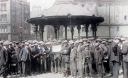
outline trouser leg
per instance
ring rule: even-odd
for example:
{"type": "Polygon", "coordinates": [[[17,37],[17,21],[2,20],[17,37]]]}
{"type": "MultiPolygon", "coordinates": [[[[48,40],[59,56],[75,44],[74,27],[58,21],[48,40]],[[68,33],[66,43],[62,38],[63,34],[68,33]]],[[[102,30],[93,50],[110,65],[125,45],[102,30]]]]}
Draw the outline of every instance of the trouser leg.
{"type": "Polygon", "coordinates": [[[60,74],[61,70],[60,63],[60,59],[58,59],[58,71],[60,74]]]}
{"type": "Polygon", "coordinates": [[[29,61],[27,67],[29,68],[28,73],[30,76],[31,74],[31,61],[29,61]]]}
{"type": "MultiPolygon", "coordinates": [[[[2,72],[3,78],[7,78],[8,73],[7,68],[7,66],[3,66],[2,68],[3,70],[3,74],[2,72]]],[[[0,72],[1,72],[1,71],[0,70],[0,72]]]]}
{"type": "Polygon", "coordinates": [[[40,73],[40,65],[41,67],[40,62],[40,58],[38,58],[37,61],[38,65],[37,66],[37,72],[40,73]]]}
{"type": "Polygon", "coordinates": [[[72,76],[76,76],[77,72],[77,70],[76,63],[74,62],[70,62],[70,68],[71,74],[72,76]]]}
{"type": "Polygon", "coordinates": [[[22,66],[21,62],[18,62],[18,72],[21,76],[22,72],[21,66],[22,66]]]}
{"type": "Polygon", "coordinates": [[[43,73],[43,59],[40,59],[40,72],[43,73]]]}
{"type": "Polygon", "coordinates": [[[92,64],[90,63],[88,63],[89,71],[89,76],[92,77],[92,64]]]}
{"type": "Polygon", "coordinates": [[[44,65],[44,70],[46,73],[47,69],[47,60],[45,58],[44,65]]]}
{"type": "Polygon", "coordinates": [[[74,69],[73,71],[73,66],[72,62],[70,62],[70,66],[71,76],[75,75],[73,73],[74,69]]]}
{"type": "Polygon", "coordinates": [[[64,56],[62,56],[62,64],[61,62],[62,70],[63,74],[65,71],[64,72],[65,65],[64,56]]]}
{"type": "Polygon", "coordinates": [[[85,64],[84,67],[85,77],[89,76],[88,75],[88,71],[87,70],[88,64],[85,64]]]}
{"type": "Polygon", "coordinates": [[[123,78],[128,78],[128,63],[127,62],[123,62],[123,71],[124,69],[123,75],[124,73],[123,78]]]}
{"type": "Polygon", "coordinates": [[[119,72],[119,63],[115,62],[113,62],[113,78],[118,78],[119,72]]]}
{"type": "Polygon", "coordinates": [[[74,71],[73,69],[73,74],[76,78],[77,74],[77,65],[75,61],[74,63],[74,67],[73,65],[74,69],[73,67],[74,71]]]}
{"type": "Polygon", "coordinates": [[[113,76],[113,63],[111,62],[109,62],[110,72],[113,76]]]}
{"type": "Polygon", "coordinates": [[[71,60],[70,62],[70,66],[71,76],[73,76],[73,64],[71,60]]]}
{"type": "Polygon", "coordinates": [[[35,68],[36,75],[38,72],[38,68],[39,64],[37,59],[35,59],[34,62],[33,68],[35,68]],[[34,67],[34,65],[35,65],[35,66],[34,67]]]}
{"type": "Polygon", "coordinates": [[[65,70],[64,68],[66,76],[68,76],[68,63],[65,63],[65,70]]]}
{"type": "Polygon", "coordinates": [[[57,73],[57,60],[55,60],[55,73],[57,73]]]}
{"type": "Polygon", "coordinates": [[[54,70],[54,65],[53,67],[54,63],[55,62],[51,61],[51,71],[53,74],[54,70]]]}
{"type": "Polygon", "coordinates": [[[25,69],[26,65],[25,67],[25,62],[22,62],[22,74],[25,75],[25,69]]]}
{"type": "Polygon", "coordinates": [[[102,64],[98,64],[98,71],[99,77],[103,78],[101,77],[103,77],[104,69],[102,64]]]}
{"type": "Polygon", "coordinates": [[[83,67],[82,63],[79,63],[78,73],[80,78],[83,78],[83,67]]]}

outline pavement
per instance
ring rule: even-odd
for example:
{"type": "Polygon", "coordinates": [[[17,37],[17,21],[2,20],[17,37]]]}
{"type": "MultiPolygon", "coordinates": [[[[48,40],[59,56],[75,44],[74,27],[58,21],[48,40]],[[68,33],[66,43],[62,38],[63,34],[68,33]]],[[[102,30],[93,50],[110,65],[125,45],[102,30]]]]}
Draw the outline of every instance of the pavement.
{"type": "MultiPolygon", "coordinates": [[[[44,73],[46,74],[35,75],[26,77],[21,77],[11,76],[13,77],[9,76],[8,78],[74,78],[70,76],[69,77],[65,77],[61,74],[55,73],[46,73],[48,74],[44,73]]],[[[123,77],[122,73],[120,76],[119,74],[119,78],[123,78],[123,77]]],[[[107,76],[103,77],[106,78],[111,78],[113,77],[107,76]]],[[[96,77],[91,77],[94,78],[100,78],[98,77],[94,76],[96,77]]],[[[2,78],[1,76],[0,78],[2,78]]],[[[88,78],[90,78],[89,76],[88,78]]],[[[85,78],[86,78],[86,77],[85,76],[85,78]]]]}
{"type": "MultiPolygon", "coordinates": [[[[14,76],[8,76],[8,78],[74,78],[70,76],[68,77],[64,77],[63,74],[55,73],[42,73],[44,74],[34,75],[26,77],[22,77],[14,76]]],[[[123,75],[122,70],[118,71],[120,72],[119,77],[119,78],[123,78],[123,75]]],[[[113,78],[109,75],[111,74],[109,74],[104,77],[105,78],[113,78]]],[[[94,76],[91,78],[100,78],[95,76],[94,76]]],[[[0,78],[2,78],[1,76],[0,78]]],[[[90,78],[89,76],[88,78],[90,78]]],[[[86,78],[86,77],[85,76],[85,78],[86,78]]]]}

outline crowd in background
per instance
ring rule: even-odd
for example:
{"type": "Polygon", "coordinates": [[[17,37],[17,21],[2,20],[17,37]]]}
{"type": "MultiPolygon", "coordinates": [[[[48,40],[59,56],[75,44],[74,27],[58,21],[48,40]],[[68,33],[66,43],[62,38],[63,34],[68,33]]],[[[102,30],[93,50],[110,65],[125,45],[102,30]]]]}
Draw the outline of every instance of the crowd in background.
{"type": "Polygon", "coordinates": [[[4,77],[2,78],[7,78],[8,75],[12,75],[13,74],[23,76],[23,77],[35,74],[40,74],[49,72],[56,73],[63,73],[64,76],[67,77],[70,75],[74,78],[79,78],[92,77],[95,75],[102,78],[107,74],[111,74],[112,78],[118,78],[119,74],[120,66],[123,70],[123,74],[124,78],[128,78],[128,38],[124,38],[106,39],[94,39],[90,38],[90,39],[70,40],[59,40],[47,41],[47,42],[32,40],[19,42],[13,41],[14,42],[6,41],[0,41],[0,75],[4,77]],[[58,52],[54,52],[53,47],[58,45],[62,46],[57,48],[61,50],[58,52]]]}

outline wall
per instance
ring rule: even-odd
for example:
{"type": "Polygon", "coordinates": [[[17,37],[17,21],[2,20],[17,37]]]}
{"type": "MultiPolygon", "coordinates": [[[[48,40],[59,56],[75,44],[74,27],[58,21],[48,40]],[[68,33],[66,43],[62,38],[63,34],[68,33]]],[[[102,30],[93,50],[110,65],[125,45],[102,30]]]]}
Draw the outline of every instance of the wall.
{"type": "MultiPolygon", "coordinates": [[[[98,34],[98,36],[104,36],[108,35],[107,36],[109,35],[110,37],[123,36],[127,36],[128,38],[128,30],[127,32],[128,26],[128,5],[125,5],[125,1],[120,1],[122,2],[114,2],[110,4],[109,3],[105,3],[101,5],[97,8],[98,16],[100,16],[104,17],[105,21],[101,24],[99,25],[102,26],[102,30],[100,29],[98,29],[98,33],[102,33],[103,34],[98,34]],[[109,31],[109,26],[110,28],[110,33],[107,31],[109,31]],[[107,32],[108,33],[105,33],[103,32],[107,32]]],[[[126,2],[127,4],[127,1],[126,2]]]]}

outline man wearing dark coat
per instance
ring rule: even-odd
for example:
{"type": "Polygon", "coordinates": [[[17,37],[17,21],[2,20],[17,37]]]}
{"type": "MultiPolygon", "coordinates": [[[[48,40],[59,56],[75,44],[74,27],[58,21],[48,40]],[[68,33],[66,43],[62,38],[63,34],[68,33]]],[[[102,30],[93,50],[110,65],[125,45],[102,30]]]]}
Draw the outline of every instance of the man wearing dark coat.
{"type": "Polygon", "coordinates": [[[40,62],[39,58],[40,54],[40,50],[37,44],[36,44],[32,46],[31,49],[31,61],[32,65],[31,63],[32,67],[32,72],[34,73],[38,73],[40,69],[39,66],[40,68],[40,62]]]}
{"type": "Polygon", "coordinates": [[[103,77],[104,70],[103,63],[103,53],[104,55],[103,50],[101,46],[101,43],[100,42],[96,42],[95,45],[94,57],[96,64],[96,69],[98,73],[99,76],[102,77],[103,77]]]}
{"type": "Polygon", "coordinates": [[[124,72],[123,75],[124,73],[123,78],[128,78],[128,40],[126,40],[123,44],[122,48],[123,60],[123,70],[124,72]]]}
{"type": "Polygon", "coordinates": [[[111,49],[112,52],[111,53],[110,60],[112,64],[113,68],[112,66],[112,70],[113,78],[118,78],[119,74],[119,67],[120,59],[119,61],[120,57],[120,53],[121,51],[119,46],[118,45],[119,41],[120,40],[116,39],[114,41],[113,39],[112,46],[112,51],[111,49]]]}
{"type": "Polygon", "coordinates": [[[8,54],[5,46],[4,48],[2,44],[0,44],[0,75],[4,76],[3,77],[3,78],[7,78],[8,72],[7,73],[8,69],[7,67],[8,65],[8,54]]]}
{"type": "Polygon", "coordinates": [[[109,64],[109,67],[110,75],[112,75],[112,69],[113,65],[111,61],[110,60],[112,49],[112,40],[108,40],[107,46],[108,52],[108,56],[109,62],[108,60],[109,64]]]}
{"type": "Polygon", "coordinates": [[[12,43],[10,45],[6,47],[7,49],[7,51],[9,55],[10,68],[10,72],[13,73],[17,73],[18,71],[17,67],[18,69],[17,64],[18,62],[16,52],[14,47],[12,43]]]}

